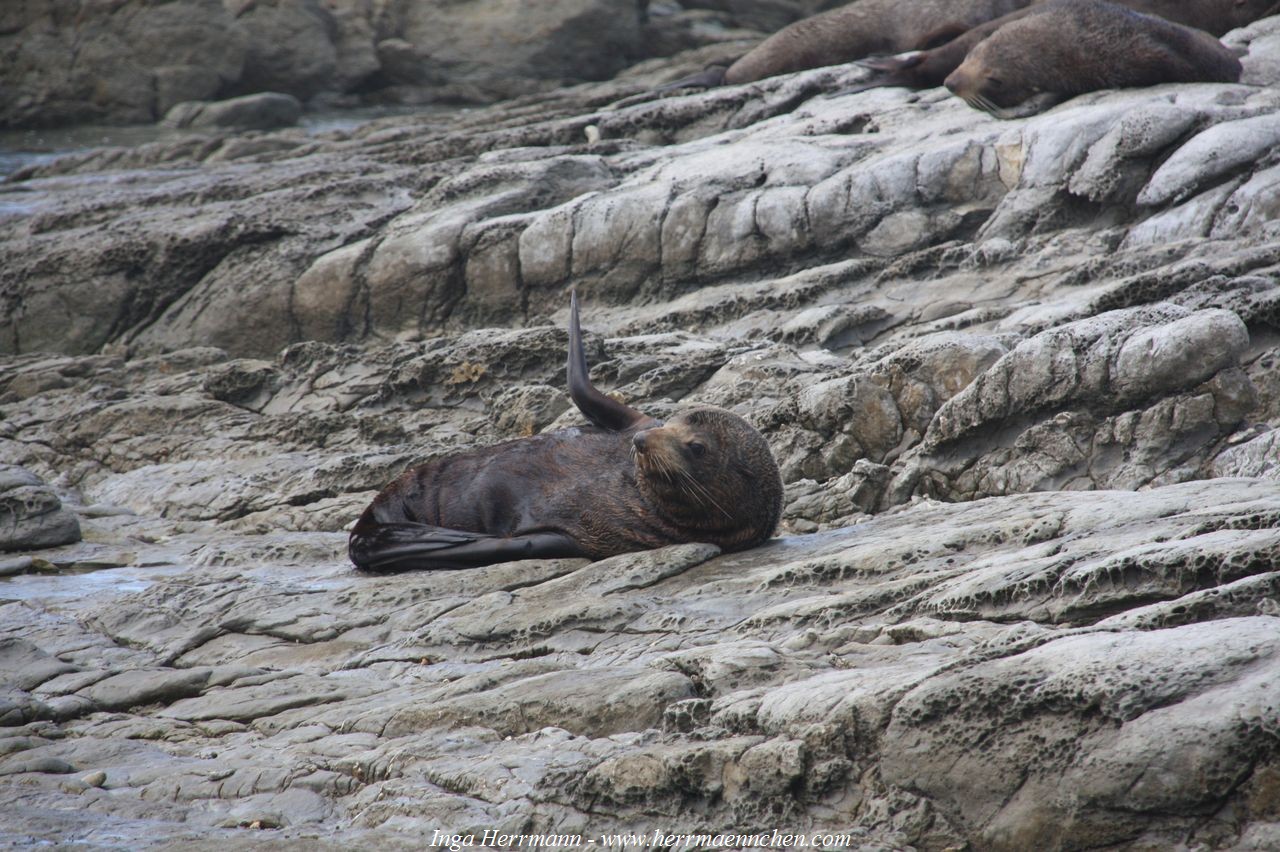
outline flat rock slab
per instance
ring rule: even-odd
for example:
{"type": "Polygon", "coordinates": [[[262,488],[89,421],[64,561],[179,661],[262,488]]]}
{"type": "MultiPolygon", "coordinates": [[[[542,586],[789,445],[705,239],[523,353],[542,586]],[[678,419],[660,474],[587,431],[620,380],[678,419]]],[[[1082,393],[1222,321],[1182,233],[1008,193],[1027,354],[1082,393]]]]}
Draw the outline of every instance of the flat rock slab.
{"type": "MultiPolygon", "coordinates": [[[[22,806],[6,805],[6,823],[37,835],[70,800],[107,820],[201,823],[210,831],[315,831],[328,838],[397,837],[406,823],[460,833],[528,821],[589,838],[626,827],[665,830],[671,825],[770,829],[777,815],[825,802],[814,831],[850,831],[869,811],[893,810],[897,826],[863,825],[858,843],[898,845],[978,840],[991,848],[1023,849],[1029,831],[1067,846],[1185,837],[1210,818],[1225,832],[1280,768],[1272,766],[1280,621],[1273,568],[1280,527],[1280,494],[1267,479],[1219,479],[1135,492],[1039,493],[952,505],[924,502],[843,530],[786,538],[738,555],[687,545],[599,562],[526,562],[472,571],[365,576],[335,560],[309,567],[261,558],[261,537],[211,531],[224,558],[130,590],[101,591],[93,601],[58,601],[99,630],[128,631],[129,624],[221,625],[182,634],[186,657],[223,660],[215,666],[139,665],[66,693],[80,673],[30,639],[23,613],[3,607],[4,656],[20,691],[8,693],[2,774],[20,784],[22,806]],[[288,644],[322,651],[274,671],[228,661],[255,657],[315,611],[343,613],[334,635],[295,631],[288,644]],[[81,700],[46,713],[32,688],[81,700]],[[1084,795],[1062,796],[1061,778],[1084,795]]],[[[68,837],[91,837],[89,825],[66,821],[68,837]]],[[[157,659],[174,659],[158,632],[157,659]]]]}

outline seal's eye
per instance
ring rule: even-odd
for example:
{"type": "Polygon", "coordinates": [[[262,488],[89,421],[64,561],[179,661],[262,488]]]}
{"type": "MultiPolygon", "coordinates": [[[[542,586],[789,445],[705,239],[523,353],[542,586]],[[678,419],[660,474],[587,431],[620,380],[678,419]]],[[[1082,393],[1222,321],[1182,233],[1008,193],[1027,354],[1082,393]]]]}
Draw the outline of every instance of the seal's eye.
{"type": "Polygon", "coordinates": [[[692,441],[687,444],[689,451],[694,458],[702,458],[706,453],[707,449],[705,445],[696,441],[692,441]]]}

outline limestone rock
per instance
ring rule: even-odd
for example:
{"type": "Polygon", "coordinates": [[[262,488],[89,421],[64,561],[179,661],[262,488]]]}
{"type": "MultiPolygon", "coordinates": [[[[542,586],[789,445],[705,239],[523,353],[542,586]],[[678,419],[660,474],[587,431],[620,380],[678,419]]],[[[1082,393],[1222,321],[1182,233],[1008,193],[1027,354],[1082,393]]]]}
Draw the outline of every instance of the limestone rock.
{"type": "Polygon", "coordinates": [[[162,123],[173,128],[214,128],[269,129],[290,126],[296,123],[302,112],[302,104],[291,95],[274,92],[266,92],[215,102],[180,102],[167,111],[162,123]]]}
{"type": "Polygon", "coordinates": [[[58,496],[36,476],[23,468],[13,465],[0,465],[0,549],[5,551],[52,547],[77,541],[81,538],[80,526],[75,514],[64,508],[58,496]]]}
{"type": "Polygon", "coordinates": [[[74,11],[40,4],[14,4],[5,9],[0,49],[18,61],[5,62],[4,85],[0,85],[0,127],[41,126],[90,121],[143,123],[153,121],[178,102],[214,97],[224,85],[241,77],[247,48],[221,0],[181,0],[171,3],[133,3],[120,15],[112,5],[97,5],[74,11]]]}
{"type": "MultiPolygon", "coordinates": [[[[800,832],[826,848],[1273,848],[1277,836],[1276,667],[1280,545],[1280,255],[1275,166],[1259,141],[1280,110],[1275,91],[1247,85],[1167,86],[1090,94],[1032,118],[998,122],[940,91],[852,90],[866,71],[836,66],[708,92],[652,93],[652,87],[745,45],[710,33],[681,59],[643,62],[609,81],[550,89],[572,66],[603,75],[643,29],[634,3],[344,3],[219,5],[265,75],[293,50],[316,98],[349,86],[486,101],[485,68],[425,26],[490,11],[530,94],[488,107],[389,116],[349,129],[197,133],[144,146],[83,152],[15,171],[0,187],[0,483],[35,520],[74,508],[83,540],[35,545],[0,568],[0,845],[242,846],[252,840],[322,849],[446,846],[426,833],[541,832],[603,844],[613,832],[800,832]],[[529,560],[458,571],[362,575],[347,562],[347,529],[381,487],[413,464],[583,422],[564,386],[568,289],[578,290],[591,378],[602,391],[662,419],[689,405],[721,405],[752,421],[770,444],[787,480],[780,536],[755,550],[726,554],[697,543],[599,560],[529,560]],[[450,84],[431,79],[446,63],[475,76],[450,84]],[[607,44],[609,63],[560,48],[607,44]]],[[[815,2],[649,3],[649,12],[733,35],[814,9],[815,2]]],[[[1233,35],[1255,70],[1276,62],[1272,20],[1233,35]]],[[[197,86],[199,74],[169,59],[157,93],[197,86]]],[[[139,23],[173,4],[120,6],[116,24],[139,23]]]]}
{"type": "Polygon", "coordinates": [[[475,0],[459,4],[408,4],[402,38],[415,46],[432,76],[472,77],[480,87],[513,95],[542,88],[534,81],[542,79],[595,80],[606,78],[640,55],[640,24],[637,5],[629,0],[553,0],[533,6],[508,0],[475,0]]]}

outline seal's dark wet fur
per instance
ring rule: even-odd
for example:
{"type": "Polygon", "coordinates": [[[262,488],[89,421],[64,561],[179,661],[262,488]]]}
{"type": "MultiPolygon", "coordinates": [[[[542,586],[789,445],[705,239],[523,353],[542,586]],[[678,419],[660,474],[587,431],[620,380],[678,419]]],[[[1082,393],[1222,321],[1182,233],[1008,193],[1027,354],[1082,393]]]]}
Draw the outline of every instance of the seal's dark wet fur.
{"type": "MultiPolygon", "coordinates": [[[[892,86],[927,88],[941,85],[976,45],[1006,25],[1044,8],[1042,0],[858,0],[801,20],[779,30],[729,66],[716,66],[666,85],[659,90],[741,84],[805,69],[856,61],[878,73],[847,92],[892,86]]],[[[1280,11],[1278,0],[1114,0],[1120,6],[1218,35],[1280,11]]]]}
{"type": "Polygon", "coordinates": [[[755,546],[772,536],[781,514],[782,486],[777,466],[763,437],[740,416],[714,407],[692,408],[663,424],[600,393],[587,379],[575,296],[571,305],[568,378],[573,401],[594,425],[525,438],[439,459],[407,471],[379,494],[358,520],[349,539],[349,556],[355,565],[366,570],[465,568],[524,558],[583,557],[597,559],[620,553],[686,542],[710,542],[729,552],[755,546]]]}
{"type": "Polygon", "coordinates": [[[944,82],[947,88],[973,106],[1004,118],[1031,114],[1071,96],[1104,89],[1134,87],[1179,82],[1235,82],[1243,69],[1233,53],[1207,32],[1101,0],[1053,0],[999,29],[975,46],[944,82]]]}
{"type": "Polygon", "coordinates": [[[773,34],[726,68],[717,66],[667,85],[663,89],[743,84],[786,73],[848,62],[877,54],[890,54],[908,50],[920,50],[938,45],[975,26],[1027,5],[1032,0],[859,0],[795,22],[773,34]]]}
{"type": "MultiPolygon", "coordinates": [[[[1048,11],[1053,2],[1041,2],[1017,10],[974,27],[935,47],[891,56],[870,57],[858,63],[879,73],[853,90],[892,86],[901,86],[920,89],[942,85],[949,75],[957,69],[976,46],[1014,22],[1048,11]]],[[[1280,4],[1273,0],[1112,0],[1117,6],[1219,36],[1230,30],[1280,11],[1280,4]]],[[[1112,76],[1120,77],[1126,68],[1141,64],[1142,58],[1112,50],[1108,56],[1112,76]]],[[[1060,25],[1059,42],[1070,47],[1076,35],[1070,21],[1060,25]]],[[[1092,14],[1084,7],[1065,13],[1086,16],[1092,14]]],[[[1028,54],[1033,53],[1037,45],[1028,39],[1028,54]]],[[[1022,27],[1016,27],[1010,32],[1017,33],[1022,27]]],[[[1009,39],[1007,32],[1001,39],[1009,39]]]]}

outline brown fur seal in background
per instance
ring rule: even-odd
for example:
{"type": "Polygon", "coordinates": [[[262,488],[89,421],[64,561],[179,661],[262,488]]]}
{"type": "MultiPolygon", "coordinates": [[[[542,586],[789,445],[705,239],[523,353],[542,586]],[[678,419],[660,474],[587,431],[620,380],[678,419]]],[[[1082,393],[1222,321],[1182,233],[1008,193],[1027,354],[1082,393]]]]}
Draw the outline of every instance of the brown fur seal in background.
{"type": "MultiPolygon", "coordinates": [[[[928,88],[942,85],[947,77],[959,66],[974,47],[1010,22],[1044,11],[1044,3],[1038,3],[972,28],[953,39],[932,49],[908,52],[894,56],[875,57],[859,62],[864,66],[880,72],[879,76],[847,92],[887,86],[903,86],[911,88],[928,88]]],[[[1115,0],[1115,4],[1218,35],[1280,11],[1280,4],[1273,0],[1115,0]]]]}
{"type": "Polygon", "coordinates": [[[527,558],[586,557],[593,559],[683,542],[710,542],[729,552],[757,546],[772,536],[781,514],[782,486],[778,468],[763,437],[741,417],[716,407],[686,409],[664,424],[600,393],[589,383],[575,296],[571,302],[568,377],[571,399],[595,426],[540,435],[439,459],[406,472],[383,490],[357,521],[349,540],[349,558],[361,570],[387,570],[465,568],[527,558]]]}
{"type": "MultiPolygon", "coordinates": [[[[929,88],[942,85],[946,78],[959,66],[974,47],[1007,24],[1044,10],[1044,3],[1039,3],[979,25],[934,48],[891,56],[875,57],[859,62],[863,66],[879,71],[880,75],[850,91],[889,86],[903,86],[911,88],[929,88]]],[[[1274,0],[1113,0],[1115,4],[1135,11],[1157,16],[1169,21],[1202,30],[1216,36],[1280,11],[1280,4],[1274,0]]]]}
{"type": "Polygon", "coordinates": [[[740,84],[802,70],[845,63],[873,55],[925,49],[943,43],[975,26],[1026,6],[1031,0],[858,0],[852,3],[795,22],[773,34],[728,67],[714,66],[703,72],[666,85],[662,89],[740,84]]]}
{"type": "MultiPolygon", "coordinates": [[[[661,87],[659,91],[696,86],[735,85],[807,69],[878,57],[864,64],[883,73],[852,91],[888,86],[906,86],[919,89],[937,86],[962,62],[972,47],[1004,24],[1025,15],[1039,0],[857,0],[847,5],[795,22],[774,33],[729,67],[717,66],[661,87]]],[[[1120,5],[1218,35],[1280,12],[1278,0],[1117,0],[1120,5]]]]}
{"type": "Polygon", "coordinates": [[[1233,82],[1239,79],[1242,65],[1233,53],[1208,33],[1100,0],[1054,0],[1003,26],[971,49],[961,65],[946,78],[945,86],[972,106],[1004,118],[1032,114],[1072,96],[1103,89],[1144,86],[1174,82],[1233,82]]]}

